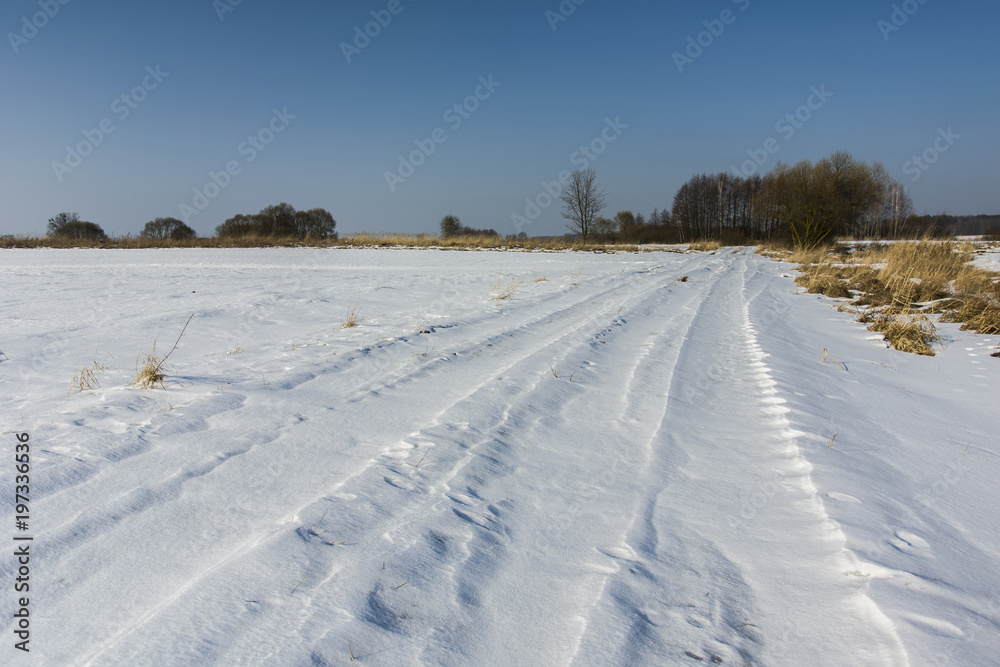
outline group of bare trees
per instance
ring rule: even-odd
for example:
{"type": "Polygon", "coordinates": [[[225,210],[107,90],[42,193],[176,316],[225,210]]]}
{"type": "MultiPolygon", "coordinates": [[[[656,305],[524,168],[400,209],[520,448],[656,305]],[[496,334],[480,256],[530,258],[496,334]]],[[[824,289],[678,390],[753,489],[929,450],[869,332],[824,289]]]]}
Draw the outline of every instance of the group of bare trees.
{"type": "Polygon", "coordinates": [[[903,186],[892,178],[881,163],[868,164],[856,160],[847,152],[839,152],[816,163],[803,161],[795,165],[779,164],[765,176],[756,175],[746,178],[725,173],[695,176],[681,187],[674,199],[672,217],[683,241],[722,237],[735,233],[749,239],[769,239],[779,235],[788,235],[797,247],[812,248],[834,235],[850,235],[861,238],[894,238],[904,234],[906,222],[912,216],[912,203],[903,186]]]}
{"type": "Polygon", "coordinates": [[[247,215],[239,214],[228,219],[216,228],[216,235],[220,238],[229,238],[253,236],[257,237],[315,239],[336,237],[336,222],[330,213],[320,207],[306,211],[297,211],[293,206],[283,203],[266,207],[256,214],[247,215]]]}
{"type": "Polygon", "coordinates": [[[495,230],[491,229],[477,229],[463,225],[459,217],[452,215],[447,215],[440,221],[440,231],[443,238],[459,236],[483,236],[494,237],[499,236],[495,230]]]}
{"type": "Polygon", "coordinates": [[[673,243],[679,240],[676,228],[672,223],[670,211],[655,209],[648,219],[640,213],[636,214],[627,210],[618,212],[613,219],[599,215],[606,205],[606,191],[600,186],[593,168],[575,172],[570,176],[560,197],[564,204],[562,216],[570,221],[567,225],[573,235],[579,236],[584,242],[590,241],[634,243],[673,243]]]}
{"type": "Polygon", "coordinates": [[[707,239],[728,239],[761,240],[783,237],[790,239],[797,247],[812,248],[837,235],[849,235],[859,238],[897,238],[912,231],[912,203],[902,184],[893,179],[881,163],[866,164],[843,151],[814,163],[805,160],[794,165],[778,163],[769,174],[746,177],[725,173],[695,175],[677,191],[671,213],[655,211],[649,221],[629,211],[621,211],[613,219],[598,217],[606,202],[606,196],[591,168],[573,173],[561,195],[569,229],[585,241],[589,239],[631,242],[685,242],[707,239]]]}

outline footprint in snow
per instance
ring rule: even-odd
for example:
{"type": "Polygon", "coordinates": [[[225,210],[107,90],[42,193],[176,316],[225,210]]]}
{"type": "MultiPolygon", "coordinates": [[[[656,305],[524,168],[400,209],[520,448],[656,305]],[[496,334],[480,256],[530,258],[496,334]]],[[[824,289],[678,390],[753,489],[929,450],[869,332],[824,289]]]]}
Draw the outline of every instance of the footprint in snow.
{"type": "Polygon", "coordinates": [[[403,490],[414,491],[417,487],[412,483],[403,479],[393,479],[384,475],[383,480],[389,485],[403,490]]]}
{"type": "Polygon", "coordinates": [[[900,551],[912,555],[933,558],[929,543],[921,537],[911,532],[901,529],[894,532],[894,538],[889,541],[891,545],[900,551]]]}
{"type": "MultiPolygon", "coordinates": [[[[685,655],[690,658],[697,661],[701,662],[706,660],[705,657],[695,653],[691,651],[685,651],[685,655]]],[[[724,661],[720,656],[713,654],[709,654],[710,656],[709,658],[712,663],[718,664],[722,664],[724,661]]]]}

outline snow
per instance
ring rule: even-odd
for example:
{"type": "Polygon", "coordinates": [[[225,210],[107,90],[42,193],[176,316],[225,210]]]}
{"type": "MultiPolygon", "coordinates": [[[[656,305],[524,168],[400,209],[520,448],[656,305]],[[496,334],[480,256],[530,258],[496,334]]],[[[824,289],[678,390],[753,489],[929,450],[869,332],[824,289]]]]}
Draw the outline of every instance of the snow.
{"type": "MultiPolygon", "coordinates": [[[[0,326],[0,405],[7,453],[23,431],[31,437],[31,656],[38,665],[342,665],[351,661],[375,665],[611,664],[914,665],[991,664],[1000,646],[1000,525],[997,445],[1000,360],[989,357],[1000,340],[941,325],[945,338],[932,358],[893,351],[828,299],[799,293],[789,267],[744,250],[604,254],[425,250],[174,249],[170,250],[6,250],[0,253],[4,317],[0,326]],[[167,354],[190,315],[195,316],[169,360],[165,389],[130,388],[139,352],[167,354]],[[70,390],[75,373],[94,364],[98,388],[70,390]],[[490,298],[515,278],[522,281],[510,300],[490,298]],[[340,327],[355,306],[364,320],[355,328],[340,327]]],[[[12,663],[15,594],[0,595],[6,665],[12,663]]],[[[0,483],[5,520],[14,533],[14,472],[11,466],[0,483]]],[[[10,555],[0,560],[3,579],[13,581],[17,565],[10,555]]]]}
{"type": "Polygon", "coordinates": [[[987,252],[975,257],[972,263],[978,267],[987,270],[1000,273],[1000,252],[997,252],[995,246],[992,252],[987,252]]]}

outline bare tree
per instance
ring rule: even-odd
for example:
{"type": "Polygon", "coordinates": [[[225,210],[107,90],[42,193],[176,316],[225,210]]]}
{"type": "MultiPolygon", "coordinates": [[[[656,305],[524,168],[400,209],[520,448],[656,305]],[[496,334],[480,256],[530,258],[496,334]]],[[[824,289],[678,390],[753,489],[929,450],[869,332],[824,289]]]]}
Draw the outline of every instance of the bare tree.
{"type": "Polygon", "coordinates": [[[564,203],[562,216],[572,222],[566,226],[572,231],[581,235],[582,239],[586,243],[596,217],[606,204],[606,194],[598,184],[595,172],[592,168],[572,173],[566,188],[560,198],[564,203]]]}
{"type": "Polygon", "coordinates": [[[442,218],[440,224],[441,236],[444,238],[461,235],[463,227],[459,218],[454,215],[447,215],[442,218]]]}

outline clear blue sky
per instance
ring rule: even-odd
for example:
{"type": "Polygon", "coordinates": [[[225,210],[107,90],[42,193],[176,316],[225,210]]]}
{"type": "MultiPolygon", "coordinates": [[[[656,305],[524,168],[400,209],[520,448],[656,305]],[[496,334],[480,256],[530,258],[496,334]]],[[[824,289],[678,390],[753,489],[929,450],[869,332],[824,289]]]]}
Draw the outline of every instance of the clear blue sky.
{"type": "MultiPolygon", "coordinates": [[[[6,0],[0,10],[0,74],[5,98],[0,108],[0,233],[43,233],[49,216],[74,210],[113,234],[136,233],[153,217],[182,217],[181,205],[204,207],[188,221],[203,236],[228,217],[285,201],[300,209],[324,207],[335,216],[339,231],[436,231],[443,214],[458,214],[465,225],[517,232],[510,219],[562,172],[582,165],[573,153],[600,137],[608,119],[627,125],[591,163],[608,193],[608,212],[670,207],[677,188],[696,173],[730,171],[774,139],[762,171],[780,161],[816,160],[842,149],[865,161],[880,161],[908,188],[918,213],[999,213],[1000,3],[984,1],[898,0],[895,31],[893,1],[794,2],[789,0],[689,2],[584,0],[561,22],[560,0],[526,1],[345,0],[341,1],[188,0],[158,3],[117,0],[6,0]],[[391,191],[384,174],[399,169],[399,156],[417,151],[417,140],[436,145],[433,154],[391,191]],[[373,20],[372,10],[392,19],[348,62],[341,46],[373,20]],[[674,56],[702,34],[703,50],[679,71],[674,56]],[[209,200],[195,202],[195,195],[232,161],[236,175],[218,176],[225,188],[208,187],[209,200]],[[925,170],[908,161],[928,150],[937,160],[925,170]],[[469,100],[465,118],[446,112],[477,93],[486,100],[469,100]],[[775,125],[798,110],[804,123],[775,125]],[[833,94],[823,103],[809,91],[823,88],[833,94]],[[478,80],[491,78],[500,85],[490,92],[478,80]],[[84,157],[66,156],[83,142],[84,157]],[[275,119],[274,109],[295,116],[275,119]]],[[[558,203],[545,207],[525,231],[534,235],[566,232],[558,203]]]]}

